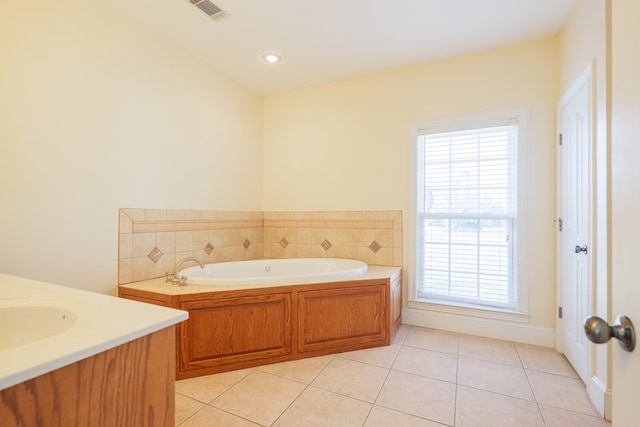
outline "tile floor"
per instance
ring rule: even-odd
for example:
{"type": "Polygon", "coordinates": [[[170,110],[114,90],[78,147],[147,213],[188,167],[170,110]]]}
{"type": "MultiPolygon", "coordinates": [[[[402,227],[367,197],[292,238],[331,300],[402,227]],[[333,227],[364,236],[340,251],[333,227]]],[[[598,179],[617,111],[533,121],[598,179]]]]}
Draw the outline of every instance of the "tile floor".
{"type": "Polygon", "coordinates": [[[177,381],[176,386],[176,425],[183,427],[206,426],[291,426],[300,427],[323,426],[474,426],[547,426],[572,427],[611,426],[600,418],[587,397],[584,385],[564,357],[551,349],[403,325],[390,346],[306,359],[177,381]]]}

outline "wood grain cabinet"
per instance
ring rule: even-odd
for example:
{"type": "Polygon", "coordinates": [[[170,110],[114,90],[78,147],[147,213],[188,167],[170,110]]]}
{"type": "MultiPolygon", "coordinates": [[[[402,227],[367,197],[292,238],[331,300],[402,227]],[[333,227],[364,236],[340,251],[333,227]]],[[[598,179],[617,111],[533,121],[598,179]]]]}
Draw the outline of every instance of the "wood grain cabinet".
{"type": "Polygon", "coordinates": [[[189,312],[189,319],[179,325],[176,336],[177,350],[176,378],[180,379],[314,356],[354,350],[390,344],[393,335],[401,323],[402,296],[400,275],[392,279],[388,278],[287,286],[229,291],[205,292],[168,296],[144,290],[120,287],[119,296],[181,309],[189,312]]]}
{"type": "Polygon", "coordinates": [[[23,426],[126,426],[173,427],[175,423],[175,372],[173,368],[175,354],[174,325],[32,379],[0,391],[0,425],[4,427],[23,426]]]}
{"type": "Polygon", "coordinates": [[[302,291],[298,293],[298,351],[302,353],[317,350],[334,349],[339,352],[354,346],[366,345],[373,346],[387,345],[388,324],[385,320],[386,295],[388,287],[385,283],[380,285],[359,286],[331,289],[302,291]]]}
{"type": "Polygon", "coordinates": [[[189,319],[179,326],[179,369],[182,374],[192,370],[201,371],[248,362],[255,362],[290,355],[292,350],[292,340],[291,327],[292,317],[290,293],[276,293],[264,295],[206,299],[197,299],[180,302],[180,309],[189,311],[189,319]]]}
{"type": "Polygon", "coordinates": [[[393,336],[400,327],[402,322],[402,285],[401,276],[397,275],[391,282],[390,287],[390,316],[392,335],[393,336]]]}

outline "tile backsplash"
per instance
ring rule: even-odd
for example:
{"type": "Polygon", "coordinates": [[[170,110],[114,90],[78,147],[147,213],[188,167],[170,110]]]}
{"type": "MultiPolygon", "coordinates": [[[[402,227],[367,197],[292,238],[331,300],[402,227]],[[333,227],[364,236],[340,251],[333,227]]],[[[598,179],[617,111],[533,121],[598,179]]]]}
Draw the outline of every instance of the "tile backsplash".
{"type": "Polygon", "coordinates": [[[207,263],[265,258],[348,258],[360,260],[369,264],[402,266],[402,211],[348,211],[260,212],[139,209],[122,208],[119,213],[119,231],[118,282],[122,284],[164,276],[167,271],[173,272],[176,262],[185,257],[194,256],[207,263]]]}
{"type": "Polygon", "coordinates": [[[264,212],[264,223],[263,256],[270,258],[320,258],[325,257],[358,259],[369,264],[402,266],[402,211],[357,211],[355,212],[264,212]]]}

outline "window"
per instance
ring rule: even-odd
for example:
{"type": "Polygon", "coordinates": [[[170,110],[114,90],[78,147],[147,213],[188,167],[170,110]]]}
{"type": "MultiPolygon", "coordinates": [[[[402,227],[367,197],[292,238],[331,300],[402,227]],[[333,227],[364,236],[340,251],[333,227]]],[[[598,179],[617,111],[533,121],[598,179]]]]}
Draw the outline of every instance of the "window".
{"type": "Polygon", "coordinates": [[[481,306],[519,312],[523,308],[519,286],[518,247],[521,237],[519,232],[521,199],[519,192],[519,151],[523,144],[526,118],[522,111],[492,114],[473,119],[467,118],[436,123],[424,123],[416,127],[416,160],[415,171],[416,183],[415,206],[415,299],[481,306]]]}

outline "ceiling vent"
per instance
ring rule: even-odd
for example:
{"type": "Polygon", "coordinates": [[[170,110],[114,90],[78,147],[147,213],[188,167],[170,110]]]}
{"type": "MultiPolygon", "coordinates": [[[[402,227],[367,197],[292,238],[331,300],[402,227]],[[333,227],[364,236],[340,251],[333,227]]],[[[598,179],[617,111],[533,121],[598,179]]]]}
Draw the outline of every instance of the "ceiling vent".
{"type": "Polygon", "coordinates": [[[188,0],[191,4],[195,6],[205,13],[210,17],[215,20],[223,19],[222,18],[227,15],[217,6],[209,0],[188,0]]]}

